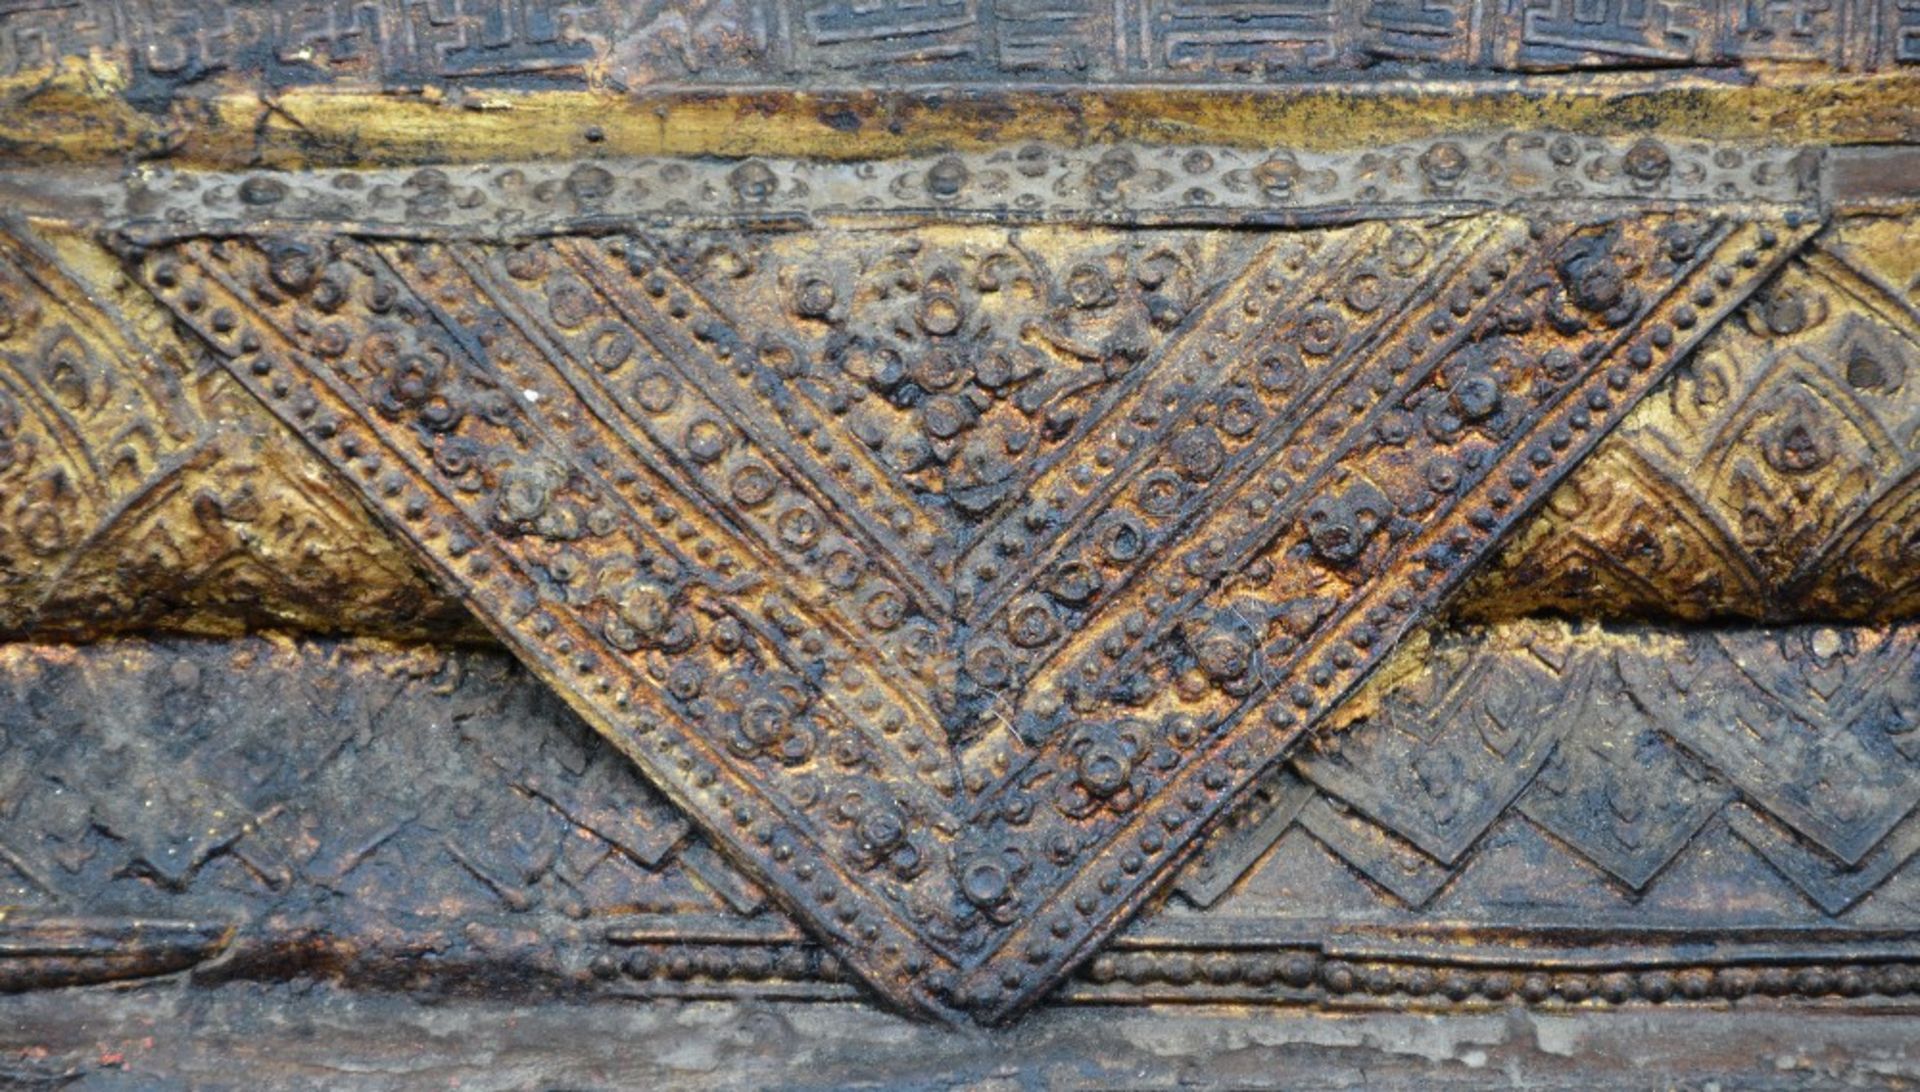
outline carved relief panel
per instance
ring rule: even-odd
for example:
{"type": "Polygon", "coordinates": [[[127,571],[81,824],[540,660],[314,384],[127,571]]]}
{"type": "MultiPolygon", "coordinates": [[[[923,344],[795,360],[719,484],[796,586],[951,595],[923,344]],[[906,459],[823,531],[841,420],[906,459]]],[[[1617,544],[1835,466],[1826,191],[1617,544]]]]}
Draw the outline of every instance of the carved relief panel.
{"type": "Polygon", "coordinates": [[[1911,180],[1915,101],[1903,3],[881,3],[91,4],[0,13],[0,593],[0,925],[27,955],[0,958],[9,991],[170,976],[191,986],[324,979],[345,990],[488,997],[853,999],[933,1022],[1006,1026],[1038,1007],[1169,1001],[1561,1008],[1772,997],[1891,1005],[1910,993],[1920,562],[1920,245],[1911,180]]]}

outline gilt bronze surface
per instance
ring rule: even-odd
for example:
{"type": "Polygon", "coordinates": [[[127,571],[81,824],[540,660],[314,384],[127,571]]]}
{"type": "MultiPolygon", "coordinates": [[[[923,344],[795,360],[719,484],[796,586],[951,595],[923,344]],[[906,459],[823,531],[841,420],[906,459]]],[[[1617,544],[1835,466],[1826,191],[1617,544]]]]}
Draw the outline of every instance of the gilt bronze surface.
{"type": "MultiPolygon", "coordinates": [[[[240,1024],[311,989],[373,1005],[532,1005],[657,1017],[698,1002],[762,1007],[780,1021],[911,1019],[1004,1043],[1025,1020],[1085,1038],[1111,1006],[1209,1005],[1233,1032],[1363,1010],[1594,1021],[1618,1010],[1726,1014],[1714,1034],[1763,1036],[1782,1008],[1841,1021],[1906,1014],[1920,985],[1920,637],[1920,7],[1906,0],[1141,0],[291,2],[85,1],[0,5],[0,870],[0,983],[24,1028],[119,983],[240,1024]]],[[[65,1047],[20,1062],[26,1079],[100,1074],[65,1047]]],[[[1211,1079],[1202,1023],[1165,1016],[1164,1031],[1211,1079]]],[[[196,1060],[172,1052],[161,1077],[192,1084],[196,1060]]]]}

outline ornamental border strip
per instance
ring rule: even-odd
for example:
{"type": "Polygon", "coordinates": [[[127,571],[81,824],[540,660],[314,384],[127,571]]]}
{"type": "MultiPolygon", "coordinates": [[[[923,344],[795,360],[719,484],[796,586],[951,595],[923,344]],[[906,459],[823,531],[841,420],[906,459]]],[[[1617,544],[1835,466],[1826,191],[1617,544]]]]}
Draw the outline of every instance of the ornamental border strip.
{"type": "Polygon", "coordinates": [[[1519,131],[1325,151],[1216,145],[1119,143],[1067,148],[1032,142],[984,151],[838,162],[791,158],[655,157],[339,170],[233,172],[145,166],[126,175],[18,169],[0,176],[0,191],[10,191],[25,208],[84,209],[88,218],[118,225],[131,242],[148,245],[194,236],[308,230],[410,238],[502,239],[616,231],[642,226],[802,229],[821,223],[946,223],[1277,227],[1541,208],[1563,215],[1618,209],[1649,211],[1689,206],[1822,205],[1829,152],[1821,148],[1739,145],[1651,136],[1609,138],[1550,131],[1519,131]]]}

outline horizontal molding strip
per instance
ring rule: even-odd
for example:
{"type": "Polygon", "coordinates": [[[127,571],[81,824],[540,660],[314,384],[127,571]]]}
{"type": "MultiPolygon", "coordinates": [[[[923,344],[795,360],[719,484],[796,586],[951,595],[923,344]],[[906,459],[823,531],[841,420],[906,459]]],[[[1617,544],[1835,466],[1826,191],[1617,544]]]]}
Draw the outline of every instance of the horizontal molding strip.
{"type": "Polygon", "coordinates": [[[507,239],[661,226],[797,230],[834,223],[980,222],[1003,226],[1059,222],[1115,226],[1268,227],[1434,217],[1538,206],[1563,216],[1616,209],[1824,205],[1825,148],[1717,144],[1653,136],[1590,137],[1555,131],[1526,131],[1393,144],[1338,152],[1214,145],[1119,143],[1072,148],[1027,141],[979,151],[847,162],[794,158],[648,157],[344,170],[231,172],[145,167],[122,173],[31,168],[0,173],[0,198],[28,213],[118,226],[135,243],[154,244],[193,236],[310,231],[406,238],[507,239]]]}

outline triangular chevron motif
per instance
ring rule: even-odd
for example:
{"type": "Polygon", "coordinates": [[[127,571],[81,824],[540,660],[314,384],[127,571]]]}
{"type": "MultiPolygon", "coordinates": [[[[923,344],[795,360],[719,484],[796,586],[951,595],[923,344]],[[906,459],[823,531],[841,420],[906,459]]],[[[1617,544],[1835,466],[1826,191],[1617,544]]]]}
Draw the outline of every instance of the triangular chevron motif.
{"type": "Polygon", "coordinates": [[[148,254],[146,279],[267,405],[316,446],[524,658],[879,992],[909,1011],[1001,1021],[1031,1002],[1129,916],[1215,817],[1355,686],[1683,353],[1793,251],[1812,228],[1668,214],[1554,227],[1502,215],[1274,233],[970,228],[547,238],[518,245],[332,237],[189,240],[148,254]]]}

